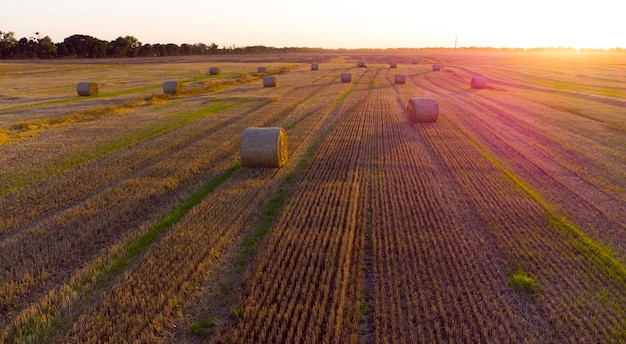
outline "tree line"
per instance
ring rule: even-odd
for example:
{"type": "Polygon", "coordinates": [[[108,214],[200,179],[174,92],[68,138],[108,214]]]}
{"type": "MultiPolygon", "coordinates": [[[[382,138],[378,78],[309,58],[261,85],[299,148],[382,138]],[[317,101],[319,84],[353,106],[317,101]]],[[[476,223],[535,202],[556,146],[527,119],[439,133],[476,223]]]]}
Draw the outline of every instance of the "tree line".
{"type": "MultiPolygon", "coordinates": [[[[76,34],[66,38],[61,42],[55,44],[49,36],[41,37],[37,31],[34,37],[17,39],[14,33],[0,31],[0,59],[45,59],[68,58],[106,58],[174,56],[197,55],[242,54],[293,53],[325,52],[330,50],[321,48],[291,47],[276,48],[259,45],[240,47],[233,46],[220,48],[215,42],[208,45],[203,43],[189,44],[143,44],[136,38],[132,36],[119,37],[109,42],[86,35],[76,34]]],[[[535,48],[531,49],[513,48],[470,47],[458,49],[475,51],[484,50],[548,52],[577,51],[572,48],[535,48]]],[[[454,48],[391,48],[382,50],[402,52],[433,49],[458,50],[454,48]]],[[[358,52],[378,51],[382,49],[348,49],[338,48],[330,51],[345,51],[358,52]]],[[[594,52],[605,51],[601,49],[580,49],[581,52],[594,52]]],[[[624,52],[620,47],[608,51],[615,52],[624,52]]]]}
{"type": "Polygon", "coordinates": [[[283,48],[268,47],[259,45],[255,46],[238,47],[234,46],[220,48],[216,43],[206,44],[202,43],[177,45],[172,43],[166,44],[143,44],[136,38],[132,36],[119,37],[109,42],[86,35],[76,34],[66,38],[62,42],[54,43],[49,36],[41,37],[39,33],[35,33],[37,37],[23,38],[18,40],[13,32],[6,32],[0,31],[0,59],[36,59],[75,58],[105,58],[138,57],[174,56],[195,55],[240,54],[299,52],[314,52],[324,50],[320,48],[301,48],[297,47],[283,48]]]}

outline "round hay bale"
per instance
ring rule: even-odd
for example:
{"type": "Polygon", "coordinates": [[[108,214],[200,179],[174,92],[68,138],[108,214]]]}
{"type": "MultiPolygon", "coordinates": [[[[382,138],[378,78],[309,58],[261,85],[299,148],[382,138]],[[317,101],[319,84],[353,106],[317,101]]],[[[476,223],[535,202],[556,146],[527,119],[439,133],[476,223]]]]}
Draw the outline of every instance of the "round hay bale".
{"type": "Polygon", "coordinates": [[[280,167],[286,164],[288,160],[288,148],[286,131],[282,128],[278,127],[249,127],[244,130],[241,138],[240,149],[240,153],[242,161],[242,165],[248,167],[280,167]]]}
{"type": "Polygon", "coordinates": [[[180,81],[176,80],[169,80],[164,82],[163,86],[163,90],[165,94],[174,95],[176,95],[182,92],[182,84],[180,81]]]}
{"type": "Polygon", "coordinates": [[[99,91],[99,87],[97,83],[93,82],[79,82],[77,85],[77,92],[79,96],[94,96],[98,95],[99,91]]]}
{"type": "Polygon", "coordinates": [[[397,68],[397,63],[395,61],[391,61],[390,63],[389,61],[390,68],[397,68]]]}
{"type": "Polygon", "coordinates": [[[471,88],[476,89],[485,89],[486,87],[487,82],[486,78],[482,77],[473,77],[471,80],[471,88]]]}
{"type": "Polygon", "coordinates": [[[361,68],[365,68],[366,66],[364,61],[359,61],[358,63],[358,67],[361,68]]]}
{"type": "Polygon", "coordinates": [[[262,66],[261,66],[257,68],[257,73],[264,73],[266,72],[266,68],[262,66]]]}
{"type": "Polygon", "coordinates": [[[443,66],[441,65],[443,64],[433,64],[432,69],[434,71],[440,71],[443,66]]]}
{"type": "Polygon", "coordinates": [[[266,87],[276,87],[277,85],[277,77],[275,76],[265,76],[263,79],[263,86],[266,87]]]}
{"type": "Polygon", "coordinates": [[[311,70],[315,70],[315,71],[319,69],[319,67],[317,63],[313,63],[312,65],[311,63],[311,70]]]}
{"type": "Polygon", "coordinates": [[[351,82],[351,73],[347,72],[345,72],[341,74],[341,82],[351,82]]]}
{"type": "Polygon", "coordinates": [[[412,122],[436,122],[438,118],[439,111],[438,104],[436,100],[432,98],[413,98],[408,101],[407,109],[409,120],[412,122]]]}
{"type": "Polygon", "coordinates": [[[219,67],[210,67],[209,71],[209,75],[218,75],[220,72],[221,71],[219,67]]]}
{"type": "Polygon", "coordinates": [[[406,82],[406,75],[404,74],[395,74],[395,78],[394,80],[395,84],[405,84],[406,82]]]}

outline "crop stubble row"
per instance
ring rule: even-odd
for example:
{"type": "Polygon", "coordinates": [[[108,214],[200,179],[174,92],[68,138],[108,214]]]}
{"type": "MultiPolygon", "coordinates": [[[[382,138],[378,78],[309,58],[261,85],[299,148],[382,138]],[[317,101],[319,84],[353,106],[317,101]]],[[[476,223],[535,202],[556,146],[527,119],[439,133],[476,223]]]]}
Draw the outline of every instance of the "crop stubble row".
{"type": "MultiPolygon", "coordinates": [[[[523,141],[520,121],[503,121],[485,132],[489,122],[482,120],[498,103],[483,104],[470,97],[453,98],[447,73],[423,73],[422,67],[405,67],[413,74],[406,85],[392,85],[392,71],[369,67],[343,105],[335,129],[327,136],[284,207],[247,285],[241,302],[242,316],[237,328],[222,328],[223,336],[235,342],[354,342],[360,340],[382,342],[433,342],[445,340],[489,342],[608,341],[618,338],[625,325],[623,281],[607,276],[600,262],[591,257],[578,238],[562,228],[551,212],[519,186],[492,155],[507,162],[507,150],[498,150],[485,139],[505,135],[497,131],[509,129],[523,141]],[[442,112],[437,124],[409,124],[404,114],[404,106],[409,98],[424,95],[437,97],[442,112]],[[524,295],[506,285],[511,268],[521,268],[537,277],[540,287],[538,294],[524,295]],[[463,107],[463,98],[471,104],[471,111],[463,107]]],[[[192,294],[222,250],[232,242],[254,211],[271,193],[282,173],[239,171],[226,184],[202,202],[152,248],[81,318],[63,340],[95,341],[99,339],[155,340],[168,334],[168,326],[180,316],[178,303],[192,294]],[[233,228],[220,227],[220,212],[226,212],[233,228]],[[116,337],[115,328],[123,328],[126,338],[116,337]],[[116,322],[108,321],[121,313],[128,316],[116,322]],[[186,266],[179,261],[197,262],[186,266]],[[157,296],[146,302],[146,295],[157,296]]],[[[317,96],[314,91],[285,102],[295,104],[280,114],[295,126],[288,134],[303,143],[312,117],[330,103],[315,104],[309,112],[306,99],[317,96]]],[[[282,91],[266,91],[281,97],[282,91]]],[[[510,145],[512,151],[522,146],[510,145]]]]}

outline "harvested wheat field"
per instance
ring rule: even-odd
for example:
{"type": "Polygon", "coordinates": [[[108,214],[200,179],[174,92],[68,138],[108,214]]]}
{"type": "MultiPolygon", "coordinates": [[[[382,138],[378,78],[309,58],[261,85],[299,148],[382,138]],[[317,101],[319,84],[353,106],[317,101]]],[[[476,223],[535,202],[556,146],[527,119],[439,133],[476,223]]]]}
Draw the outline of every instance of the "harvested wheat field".
{"type": "Polygon", "coordinates": [[[346,53],[92,60],[0,62],[0,336],[5,343],[442,343],[585,343],[626,341],[626,67],[623,54],[544,54],[537,52],[475,52],[426,50],[414,53],[346,53]],[[283,128],[289,157],[283,167],[250,167],[241,163],[240,144],[243,130],[253,127],[283,128]],[[439,110],[436,122],[412,122],[406,108],[412,98],[435,98],[439,110]],[[86,80],[97,83],[100,92],[87,98],[76,95],[76,84],[86,80]],[[180,80],[182,92],[163,94],[166,80],[180,80]],[[262,87],[267,75],[280,76],[280,87],[262,87]],[[471,88],[474,76],[487,79],[485,88],[471,88]],[[404,84],[395,83],[395,74],[406,75],[404,84]],[[341,73],[351,73],[351,82],[341,82],[341,73]],[[209,67],[220,68],[218,75],[207,72],[209,67]],[[446,65],[435,73],[433,63],[446,65]],[[369,68],[357,68],[366,59],[369,68]],[[312,72],[312,61],[321,67],[312,72]]]}

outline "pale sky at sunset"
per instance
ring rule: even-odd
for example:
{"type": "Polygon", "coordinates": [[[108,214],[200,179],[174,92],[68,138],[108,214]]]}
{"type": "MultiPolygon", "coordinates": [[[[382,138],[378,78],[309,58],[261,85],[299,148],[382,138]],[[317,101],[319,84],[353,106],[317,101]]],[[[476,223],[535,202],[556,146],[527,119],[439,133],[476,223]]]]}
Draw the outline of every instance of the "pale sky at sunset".
{"type": "Polygon", "coordinates": [[[127,35],[133,36],[143,43],[189,43],[215,43],[221,46],[239,46],[262,45],[278,47],[369,48],[428,47],[453,47],[457,35],[459,46],[494,47],[521,47],[626,48],[626,26],[622,7],[616,0],[577,1],[547,0],[507,1],[499,0],[362,1],[326,0],[310,1],[276,0],[259,1],[255,0],[114,0],[92,1],[54,0],[0,0],[0,32],[14,31],[16,39],[35,36],[35,31],[57,43],[74,34],[84,34],[108,41],[127,35]]]}

